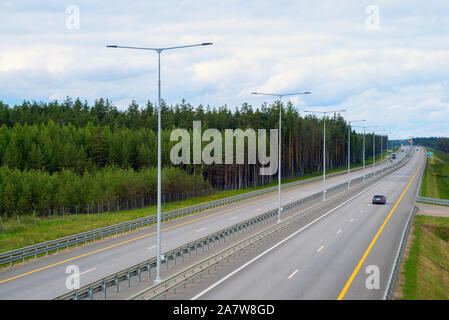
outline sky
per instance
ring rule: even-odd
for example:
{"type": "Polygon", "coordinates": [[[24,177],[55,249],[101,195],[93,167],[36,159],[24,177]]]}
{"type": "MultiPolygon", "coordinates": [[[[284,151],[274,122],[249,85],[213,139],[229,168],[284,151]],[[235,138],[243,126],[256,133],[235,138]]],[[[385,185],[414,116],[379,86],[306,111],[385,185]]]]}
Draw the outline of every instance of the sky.
{"type": "Polygon", "coordinates": [[[157,102],[157,53],[150,51],[105,48],[109,44],[145,47],[165,47],[210,42],[214,45],[161,52],[161,74],[162,98],[169,104],[179,103],[184,99],[193,105],[237,107],[246,102],[258,108],[263,102],[272,103],[275,98],[250,95],[254,91],[272,93],[311,91],[311,95],[294,96],[289,98],[302,114],[304,110],[319,110],[347,109],[343,116],[348,120],[365,119],[364,125],[378,125],[379,130],[386,129],[392,138],[406,138],[410,136],[449,136],[449,101],[448,97],[449,53],[449,1],[445,0],[352,0],[236,1],[232,0],[126,1],[0,0],[0,100],[12,106],[26,100],[44,101],[63,100],[68,96],[91,102],[101,97],[107,98],[120,109],[125,109],[133,99],[142,104],[149,100],[157,102]]]}

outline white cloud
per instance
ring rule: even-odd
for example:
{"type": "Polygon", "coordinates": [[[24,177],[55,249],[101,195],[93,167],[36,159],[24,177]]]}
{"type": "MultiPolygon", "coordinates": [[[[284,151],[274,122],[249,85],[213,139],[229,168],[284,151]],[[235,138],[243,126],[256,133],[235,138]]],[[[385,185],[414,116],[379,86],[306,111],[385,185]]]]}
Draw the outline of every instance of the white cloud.
{"type": "Polygon", "coordinates": [[[25,99],[50,99],[77,96],[91,101],[105,96],[123,108],[134,98],[140,103],[157,98],[157,55],[152,52],[112,49],[105,49],[106,44],[145,46],[166,46],[191,43],[214,42],[214,46],[161,53],[162,96],[170,104],[185,98],[193,104],[237,106],[244,102],[256,105],[273,100],[250,95],[252,91],[284,91],[311,90],[313,95],[291,98],[295,104],[306,107],[343,105],[351,111],[345,116],[356,115],[392,128],[399,134],[412,135],[414,131],[431,135],[435,132],[449,134],[445,120],[449,118],[446,77],[449,72],[449,22],[449,3],[436,0],[425,2],[414,0],[405,2],[397,0],[381,1],[333,0],[313,1],[284,1],[281,6],[271,1],[166,1],[162,2],[132,1],[122,3],[78,1],[80,12],[80,30],[65,29],[65,9],[71,2],[49,1],[37,2],[31,1],[5,1],[0,4],[0,53],[0,98],[6,102],[20,102],[25,99]],[[369,30],[365,27],[366,7],[373,4],[379,6],[380,30],[369,30]]]}

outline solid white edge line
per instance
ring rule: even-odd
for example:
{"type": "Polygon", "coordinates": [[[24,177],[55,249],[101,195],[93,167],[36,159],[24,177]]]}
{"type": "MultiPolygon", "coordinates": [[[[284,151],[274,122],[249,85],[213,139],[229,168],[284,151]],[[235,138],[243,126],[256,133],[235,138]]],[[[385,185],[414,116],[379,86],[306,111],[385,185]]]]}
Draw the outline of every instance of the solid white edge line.
{"type": "Polygon", "coordinates": [[[319,252],[326,246],[323,245],[319,248],[318,248],[317,252],[319,252]]]}
{"type": "Polygon", "coordinates": [[[221,279],[212,285],[190,299],[191,300],[195,300],[197,299],[214,288],[234,275],[245,268],[249,265],[277,247],[304,230],[313,224],[325,217],[331,213],[360,195],[361,194],[369,190],[377,185],[390,176],[388,175],[370,187],[360,192],[344,202],[308,224],[287,237],[268,249],[257,256],[240,267],[221,279]]]}

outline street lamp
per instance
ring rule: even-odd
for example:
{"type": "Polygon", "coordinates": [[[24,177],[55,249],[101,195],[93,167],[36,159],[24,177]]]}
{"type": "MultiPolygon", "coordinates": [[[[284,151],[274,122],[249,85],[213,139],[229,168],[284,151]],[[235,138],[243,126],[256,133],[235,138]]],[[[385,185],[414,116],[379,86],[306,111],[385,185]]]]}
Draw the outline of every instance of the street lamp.
{"type": "Polygon", "coordinates": [[[368,128],[373,127],[377,127],[377,125],[372,125],[374,126],[358,126],[359,128],[363,128],[363,184],[365,181],[366,176],[365,171],[365,133],[366,135],[365,129],[368,128]]]}
{"type": "Polygon", "coordinates": [[[202,43],[200,44],[196,44],[180,46],[160,48],[132,47],[128,46],[108,45],[105,47],[112,48],[116,48],[133,49],[155,51],[158,55],[158,180],[157,203],[157,273],[154,282],[158,283],[163,280],[160,275],[161,255],[161,236],[160,232],[161,226],[161,91],[160,68],[160,55],[162,51],[202,46],[212,45],[212,43],[202,43]]]}
{"type": "Polygon", "coordinates": [[[407,142],[410,142],[410,149],[408,155],[408,157],[411,157],[411,153],[413,148],[413,138],[411,135],[408,139],[410,140],[407,142]]]}
{"type": "Polygon", "coordinates": [[[281,209],[282,211],[281,204],[281,110],[282,112],[281,104],[281,100],[283,96],[290,96],[307,94],[311,94],[311,92],[307,91],[306,92],[288,93],[281,94],[275,93],[266,93],[252,92],[251,94],[255,95],[274,96],[279,98],[279,125],[278,148],[278,223],[282,222],[281,221],[281,209]]]}
{"type": "MultiPolygon", "coordinates": [[[[387,131],[384,129],[382,130],[377,130],[373,131],[373,169],[375,166],[376,161],[375,152],[375,133],[387,131]]],[[[382,138],[381,140],[381,162],[382,160],[382,138]]]]}
{"type": "MultiPolygon", "coordinates": [[[[385,133],[387,140],[386,146],[387,156],[388,154],[388,134],[391,134],[391,132],[386,132],[390,129],[386,129],[381,131],[385,131],[385,133]]],[[[383,159],[383,138],[382,136],[381,143],[381,162],[383,159]]],[[[384,167],[384,169],[386,165],[386,161],[384,167]]]]}
{"type": "Polygon", "coordinates": [[[351,134],[351,123],[356,122],[363,122],[367,120],[351,120],[353,121],[348,121],[348,183],[347,187],[349,190],[350,186],[350,152],[351,142],[350,138],[351,134]]]}
{"type": "Polygon", "coordinates": [[[331,111],[305,111],[303,112],[310,113],[318,113],[323,114],[323,125],[324,129],[323,138],[323,202],[326,201],[326,196],[325,198],[326,190],[325,184],[326,164],[326,152],[325,148],[326,144],[325,145],[326,139],[325,141],[326,133],[326,125],[325,127],[326,114],[331,113],[341,112],[345,112],[347,110],[335,110],[331,111]]]}

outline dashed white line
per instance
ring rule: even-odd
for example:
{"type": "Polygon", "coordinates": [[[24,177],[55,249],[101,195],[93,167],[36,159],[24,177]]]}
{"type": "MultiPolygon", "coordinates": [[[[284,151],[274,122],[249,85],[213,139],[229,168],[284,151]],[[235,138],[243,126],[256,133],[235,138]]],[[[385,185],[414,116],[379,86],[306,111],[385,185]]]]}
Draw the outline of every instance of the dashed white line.
{"type": "Polygon", "coordinates": [[[287,278],[290,279],[298,272],[298,269],[297,269],[287,278]]]}
{"type": "Polygon", "coordinates": [[[342,229],[340,229],[335,233],[340,234],[342,230],[342,229]]]}
{"type": "Polygon", "coordinates": [[[386,179],[385,177],[370,187],[360,192],[324,214],[300,229],[296,231],[282,240],[277,243],[246,263],[222,278],[207,288],[190,299],[191,300],[196,300],[222,283],[233,276],[273,250],[295,236],[312,225],[319,221],[347,203],[351,201],[358,196],[367,191],[373,188],[380,183],[386,179]]]}
{"type": "Polygon", "coordinates": [[[352,218],[348,221],[353,222],[354,220],[354,218],[352,218]]]}
{"type": "Polygon", "coordinates": [[[363,210],[360,210],[360,213],[363,213],[363,210]]]}
{"type": "Polygon", "coordinates": [[[319,252],[324,248],[324,245],[323,245],[316,251],[319,252]]]}
{"type": "Polygon", "coordinates": [[[206,228],[203,228],[196,230],[196,232],[200,232],[206,230],[206,228]]]}
{"type": "Polygon", "coordinates": [[[157,247],[156,245],[153,246],[148,248],[148,250],[149,250],[153,249],[157,247]]]}
{"type": "Polygon", "coordinates": [[[230,221],[237,219],[237,216],[233,217],[232,217],[228,220],[232,220],[230,221]]]}

